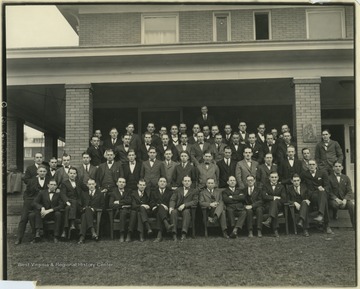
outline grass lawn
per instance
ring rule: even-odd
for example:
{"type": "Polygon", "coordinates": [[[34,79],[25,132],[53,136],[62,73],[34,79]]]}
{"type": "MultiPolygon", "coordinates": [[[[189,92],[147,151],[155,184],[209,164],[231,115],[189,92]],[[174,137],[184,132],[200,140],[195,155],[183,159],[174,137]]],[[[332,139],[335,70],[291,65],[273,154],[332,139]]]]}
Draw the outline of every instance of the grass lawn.
{"type": "Polygon", "coordinates": [[[90,240],[83,245],[77,245],[75,241],[63,242],[56,244],[45,240],[40,243],[31,244],[25,240],[23,244],[14,246],[15,236],[9,236],[8,241],[7,279],[12,280],[38,280],[40,285],[176,285],[201,286],[356,286],[356,276],[355,231],[344,229],[334,230],[335,235],[330,236],[315,230],[310,230],[310,237],[306,238],[301,235],[281,235],[278,239],[265,234],[262,239],[255,237],[251,239],[242,234],[240,238],[227,240],[216,236],[217,231],[206,239],[200,236],[177,243],[167,239],[160,243],[153,243],[152,241],[124,243],[108,240],[101,240],[98,244],[90,240]]]}

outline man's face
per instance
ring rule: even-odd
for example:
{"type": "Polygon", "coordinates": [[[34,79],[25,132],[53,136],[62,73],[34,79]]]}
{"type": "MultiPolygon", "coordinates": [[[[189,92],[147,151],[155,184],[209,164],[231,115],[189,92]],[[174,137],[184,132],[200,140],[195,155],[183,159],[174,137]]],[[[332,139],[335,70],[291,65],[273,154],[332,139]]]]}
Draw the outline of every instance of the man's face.
{"type": "Polygon", "coordinates": [[[146,144],[150,144],[152,139],[151,135],[146,134],[144,137],[145,142],[146,144]]]}
{"type": "Polygon", "coordinates": [[[343,166],[339,163],[335,163],[333,168],[335,173],[338,174],[340,174],[342,172],[343,168],[343,166]]]}
{"type": "Polygon", "coordinates": [[[288,125],[283,125],[281,128],[282,133],[284,134],[285,132],[289,132],[289,128],[288,125]]]}
{"type": "Polygon", "coordinates": [[[287,154],[289,158],[294,158],[295,154],[295,149],[290,147],[288,148],[287,149],[287,154]]]}
{"type": "Polygon", "coordinates": [[[227,159],[231,158],[232,152],[232,150],[230,149],[225,149],[224,152],[224,157],[227,159]]]}
{"type": "Polygon", "coordinates": [[[193,129],[193,134],[196,135],[200,130],[200,126],[198,125],[194,125],[192,131],[193,129]]]}
{"type": "Polygon", "coordinates": [[[95,131],[94,135],[98,137],[100,139],[102,135],[101,130],[95,130],[95,131]]]}
{"type": "Polygon", "coordinates": [[[94,191],[96,186],[96,184],[95,180],[88,180],[87,185],[87,186],[89,189],[89,191],[94,191]]]}
{"type": "Polygon", "coordinates": [[[276,173],[271,173],[269,178],[272,185],[273,184],[277,184],[279,179],[278,174],[276,173]]]}
{"type": "Polygon", "coordinates": [[[166,160],[169,161],[170,161],[173,155],[171,151],[166,151],[164,155],[166,160]]]}
{"type": "Polygon", "coordinates": [[[210,190],[214,189],[215,185],[215,183],[213,179],[208,179],[206,183],[207,188],[210,190]]]}
{"type": "Polygon", "coordinates": [[[126,128],[127,133],[132,134],[134,131],[134,125],[133,124],[129,124],[126,128]]]}
{"type": "Polygon", "coordinates": [[[199,143],[204,141],[204,134],[200,132],[197,134],[197,140],[199,143]]]}
{"type": "Polygon", "coordinates": [[[303,157],[305,160],[309,160],[310,158],[310,150],[307,149],[302,152],[303,157]]]}
{"type": "Polygon", "coordinates": [[[123,178],[119,178],[117,182],[117,185],[119,189],[124,189],[126,185],[126,180],[123,178]]]}
{"type": "Polygon", "coordinates": [[[167,135],[162,135],[162,141],[163,145],[166,145],[167,146],[169,142],[169,136],[167,135]]]}
{"type": "Polygon", "coordinates": [[[180,124],[179,128],[180,132],[185,133],[186,133],[187,129],[187,128],[186,124],[180,124]]]}
{"type": "Polygon", "coordinates": [[[159,130],[160,135],[162,135],[167,134],[167,130],[166,127],[161,127],[160,132],[159,130]]]}
{"type": "Polygon", "coordinates": [[[124,145],[129,145],[130,143],[130,136],[129,135],[125,135],[123,139],[123,140],[124,145]]]}
{"type": "Polygon", "coordinates": [[[203,157],[204,159],[205,164],[206,163],[210,163],[211,159],[212,161],[212,157],[211,153],[206,153],[206,155],[205,153],[203,157]]]}
{"type": "Polygon", "coordinates": [[[291,139],[291,136],[289,132],[285,132],[283,135],[284,140],[286,143],[290,143],[291,139]]]}
{"type": "Polygon", "coordinates": [[[189,158],[187,154],[185,153],[181,153],[180,158],[182,163],[186,163],[187,162],[189,158]]]}
{"type": "Polygon", "coordinates": [[[256,142],[256,138],[255,134],[250,134],[248,138],[250,144],[254,144],[256,142]]]}
{"type": "Polygon", "coordinates": [[[75,180],[76,176],[77,176],[77,172],[75,170],[71,169],[69,169],[68,175],[70,180],[75,180]]]}
{"type": "Polygon", "coordinates": [[[208,110],[207,107],[202,107],[201,110],[202,114],[207,114],[208,110]]]}
{"type": "Polygon", "coordinates": [[[239,126],[239,130],[242,132],[245,132],[247,127],[245,122],[240,122],[239,126]]]}
{"type": "Polygon", "coordinates": [[[273,135],[267,135],[266,140],[268,145],[273,145],[274,138],[273,135]]]}
{"type": "Polygon", "coordinates": [[[330,132],[324,131],[322,133],[322,138],[324,142],[328,142],[330,140],[330,136],[332,136],[328,133],[330,132]]]}
{"type": "Polygon", "coordinates": [[[38,168],[37,173],[39,176],[39,177],[44,178],[46,176],[47,170],[44,168],[38,168]]]}
{"type": "Polygon", "coordinates": [[[158,184],[159,188],[162,189],[166,188],[167,184],[167,183],[166,179],[162,177],[162,178],[159,179],[158,184]]]}
{"type": "Polygon", "coordinates": [[[212,135],[215,136],[218,132],[219,134],[219,130],[218,126],[212,126],[211,131],[212,135]]]}
{"type": "Polygon", "coordinates": [[[311,172],[315,172],[317,168],[317,166],[316,162],[312,160],[313,161],[309,161],[309,169],[311,172]]]}
{"type": "Polygon", "coordinates": [[[181,138],[181,142],[184,144],[186,144],[188,140],[188,139],[187,135],[182,135],[181,138]]]}
{"type": "Polygon", "coordinates": [[[115,156],[113,152],[111,151],[112,152],[107,152],[106,157],[107,161],[113,161],[115,156]]]}
{"type": "Polygon", "coordinates": [[[243,154],[245,159],[249,161],[249,159],[250,161],[253,154],[251,149],[249,148],[247,148],[245,149],[243,154]]]}
{"type": "Polygon", "coordinates": [[[43,160],[43,158],[42,154],[38,153],[36,153],[34,157],[34,159],[35,163],[39,165],[42,164],[43,160]]]}
{"type": "Polygon", "coordinates": [[[274,139],[277,137],[278,133],[276,129],[272,129],[271,132],[274,137],[274,139]]]}
{"type": "Polygon", "coordinates": [[[98,147],[100,143],[100,139],[97,137],[92,137],[91,144],[96,147],[98,147]]]}
{"type": "Polygon", "coordinates": [[[236,185],[236,178],[232,176],[231,177],[230,176],[227,182],[227,183],[229,186],[230,187],[234,188],[236,185]]]}
{"type": "Polygon", "coordinates": [[[118,131],[116,129],[112,129],[110,132],[110,135],[112,139],[116,139],[118,135],[118,131]]]}
{"type": "Polygon", "coordinates": [[[134,161],[136,157],[135,152],[129,152],[128,155],[128,159],[131,163],[132,162],[134,161]]]}
{"type": "Polygon", "coordinates": [[[49,191],[51,192],[55,192],[55,191],[57,187],[56,181],[50,181],[48,184],[49,191]]]}
{"type": "Polygon", "coordinates": [[[55,159],[51,159],[49,162],[49,164],[50,168],[55,169],[57,168],[57,160],[55,159]]]}
{"type": "Polygon", "coordinates": [[[271,154],[267,154],[265,157],[265,163],[269,165],[271,165],[273,160],[273,156],[271,154]]]}
{"type": "Polygon", "coordinates": [[[171,129],[171,134],[173,135],[177,135],[178,134],[178,130],[177,126],[172,126],[171,129]]]}
{"type": "Polygon", "coordinates": [[[149,123],[147,127],[148,132],[150,132],[152,134],[155,130],[155,128],[154,124],[150,123],[149,123]]]}
{"type": "Polygon", "coordinates": [[[210,130],[208,126],[204,126],[203,129],[204,136],[206,137],[210,135],[210,130]]]}
{"type": "Polygon", "coordinates": [[[89,155],[88,154],[84,154],[83,157],[83,164],[88,165],[89,164],[91,159],[89,155]]]}
{"type": "Polygon", "coordinates": [[[69,166],[70,164],[70,156],[64,156],[62,159],[62,164],[65,166],[69,166]]]}
{"type": "Polygon", "coordinates": [[[138,190],[143,192],[144,191],[146,187],[146,183],[142,181],[139,181],[137,185],[138,189],[138,190]]]}
{"type": "Polygon", "coordinates": [[[224,129],[224,130],[226,134],[230,134],[232,131],[232,129],[230,125],[226,125],[224,129]]]}
{"type": "Polygon", "coordinates": [[[240,136],[235,134],[232,136],[233,142],[233,143],[238,144],[239,144],[240,138],[240,136]]]}
{"type": "Polygon", "coordinates": [[[249,175],[246,179],[247,185],[250,187],[254,186],[255,181],[254,177],[250,176],[249,175]]]}
{"type": "Polygon", "coordinates": [[[153,160],[155,159],[157,154],[155,149],[150,149],[148,153],[149,158],[153,160]]]}
{"type": "Polygon", "coordinates": [[[216,135],[215,139],[215,143],[219,145],[222,143],[222,136],[220,135],[216,135]]]}
{"type": "Polygon", "coordinates": [[[182,183],[184,187],[189,188],[192,182],[191,183],[191,178],[189,177],[184,177],[182,183]]]}
{"type": "Polygon", "coordinates": [[[300,185],[301,181],[299,177],[293,177],[292,182],[295,187],[298,187],[300,185]]]}
{"type": "Polygon", "coordinates": [[[263,135],[265,131],[265,125],[261,124],[260,126],[259,124],[258,131],[259,133],[263,135]]]}

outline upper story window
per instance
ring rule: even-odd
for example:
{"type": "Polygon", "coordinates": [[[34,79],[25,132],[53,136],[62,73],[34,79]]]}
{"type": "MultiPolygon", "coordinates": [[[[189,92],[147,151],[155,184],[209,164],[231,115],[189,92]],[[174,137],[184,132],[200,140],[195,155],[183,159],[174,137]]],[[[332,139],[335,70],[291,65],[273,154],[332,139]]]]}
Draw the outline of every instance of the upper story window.
{"type": "Polygon", "coordinates": [[[214,41],[230,41],[231,39],[230,14],[229,12],[214,12],[213,21],[213,29],[214,41]]]}
{"type": "Polygon", "coordinates": [[[179,40],[179,35],[178,14],[147,14],[142,16],[142,44],[154,44],[177,43],[179,40]]]}
{"type": "Polygon", "coordinates": [[[254,12],[254,39],[257,40],[267,40],[271,39],[271,16],[269,11],[256,11],[258,12],[254,12]]]}
{"type": "Polygon", "coordinates": [[[345,18],[343,9],[309,9],[306,11],[307,29],[307,39],[339,39],[345,37],[345,18]]]}

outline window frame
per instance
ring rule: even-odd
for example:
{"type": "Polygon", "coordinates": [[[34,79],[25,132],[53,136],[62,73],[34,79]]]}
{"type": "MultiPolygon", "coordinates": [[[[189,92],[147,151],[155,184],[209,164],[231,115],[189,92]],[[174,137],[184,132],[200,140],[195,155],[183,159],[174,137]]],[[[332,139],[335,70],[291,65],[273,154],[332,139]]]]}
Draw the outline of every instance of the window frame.
{"type": "Polygon", "coordinates": [[[156,45],[160,44],[161,45],[174,44],[179,43],[179,13],[145,13],[141,14],[141,44],[144,45],[156,45]],[[145,43],[145,19],[148,18],[155,18],[155,17],[159,18],[163,18],[168,17],[166,18],[174,17],[176,20],[176,41],[172,43],[145,43]]]}
{"type": "Polygon", "coordinates": [[[231,12],[229,11],[214,11],[213,14],[213,41],[216,42],[230,42],[231,40],[231,12]],[[227,15],[227,38],[229,38],[225,41],[218,41],[217,38],[217,32],[216,25],[217,15],[227,15]]]}
{"type": "Polygon", "coordinates": [[[271,11],[269,10],[255,10],[257,11],[253,11],[253,30],[254,40],[257,41],[265,41],[272,40],[272,32],[271,11]],[[268,14],[268,30],[269,38],[267,39],[256,39],[256,26],[255,15],[257,14],[268,14]]]}
{"type": "MultiPolygon", "coordinates": [[[[325,12],[336,12],[340,13],[341,23],[341,39],[345,39],[346,37],[346,32],[345,13],[345,9],[340,7],[334,8],[330,8],[326,7],[328,8],[318,9],[306,9],[306,39],[312,40],[316,40],[317,39],[309,38],[310,31],[309,20],[309,14],[317,14],[325,12]]],[[[329,38],[329,40],[331,39],[333,38],[329,38]]],[[[336,39],[338,38],[334,38],[332,39],[336,39]]]]}

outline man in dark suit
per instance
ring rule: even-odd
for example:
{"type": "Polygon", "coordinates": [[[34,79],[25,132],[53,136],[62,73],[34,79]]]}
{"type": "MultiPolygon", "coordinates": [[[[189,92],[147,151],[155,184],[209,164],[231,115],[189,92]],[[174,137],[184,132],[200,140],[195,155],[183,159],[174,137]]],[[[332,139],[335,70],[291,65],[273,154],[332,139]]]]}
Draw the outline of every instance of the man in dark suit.
{"type": "Polygon", "coordinates": [[[335,162],[333,169],[333,173],[329,177],[330,190],[329,193],[329,206],[333,209],[333,213],[334,219],[337,219],[337,209],[347,209],[349,213],[350,219],[353,227],[355,230],[355,204],[354,195],[349,177],[342,173],[343,167],[341,163],[335,162]]]}
{"type": "Polygon", "coordinates": [[[191,160],[193,164],[197,167],[199,164],[203,162],[203,155],[205,151],[210,151],[210,144],[206,142],[204,142],[204,134],[203,132],[199,132],[197,135],[197,142],[192,145],[191,152],[191,160]]]}
{"type": "Polygon", "coordinates": [[[173,124],[171,127],[170,132],[171,136],[170,134],[170,142],[173,146],[177,147],[176,146],[180,144],[179,134],[179,130],[177,126],[178,125],[173,124]]]}
{"type": "MultiPolygon", "coordinates": [[[[48,189],[40,192],[34,200],[33,205],[35,209],[33,213],[30,213],[34,215],[29,217],[35,219],[35,227],[37,234],[35,235],[40,235],[40,232],[43,228],[43,221],[48,220],[54,220],[54,243],[58,243],[58,239],[60,235],[62,217],[60,211],[63,207],[63,203],[61,199],[60,194],[56,192],[57,186],[55,179],[51,179],[47,185],[48,189]]],[[[36,241],[40,240],[36,237],[36,241]]]]}
{"type": "Polygon", "coordinates": [[[198,141],[197,138],[197,134],[201,131],[200,126],[198,123],[196,123],[193,125],[192,132],[193,132],[192,136],[190,136],[188,141],[189,141],[190,144],[194,144],[198,141]]]}
{"type": "Polygon", "coordinates": [[[122,144],[117,146],[116,149],[115,155],[117,155],[119,162],[120,160],[121,165],[125,164],[128,161],[127,156],[129,149],[133,149],[135,152],[136,150],[135,146],[131,146],[130,144],[131,136],[126,134],[127,135],[124,135],[122,140],[122,144]]]}
{"type": "Polygon", "coordinates": [[[278,220],[278,213],[283,210],[284,204],[287,199],[285,187],[279,182],[279,177],[277,172],[270,173],[269,182],[266,182],[263,188],[264,192],[264,199],[263,197],[264,205],[264,209],[270,214],[267,220],[263,222],[263,225],[273,229],[274,237],[279,237],[278,228],[279,227],[278,220]]]}
{"type": "Polygon", "coordinates": [[[246,146],[252,150],[252,159],[260,164],[263,163],[264,154],[263,151],[263,146],[257,142],[257,139],[255,133],[250,133],[248,138],[248,142],[246,146]]]}
{"type": "Polygon", "coordinates": [[[264,123],[260,123],[258,126],[257,131],[258,131],[256,137],[256,141],[264,150],[265,143],[266,145],[266,141],[265,130],[266,128],[264,123]]]}
{"type": "Polygon", "coordinates": [[[202,131],[204,135],[204,141],[210,144],[212,143],[210,132],[210,127],[208,125],[204,125],[206,126],[203,126],[202,131]]]}
{"type": "Polygon", "coordinates": [[[93,136],[90,141],[91,145],[87,150],[87,152],[89,155],[91,159],[91,162],[90,162],[93,166],[97,167],[102,163],[106,161],[106,160],[104,157],[104,151],[103,146],[100,145],[100,140],[98,137],[94,136],[93,136]]]}
{"type": "Polygon", "coordinates": [[[240,143],[240,137],[239,133],[235,132],[234,132],[232,136],[232,140],[230,143],[229,147],[231,148],[232,152],[232,158],[235,162],[239,162],[240,161],[244,158],[243,155],[244,150],[246,147],[246,145],[240,143]]]}
{"type": "Polygon", "coordinates": [[[230,145],[230,144],[232,140],[231,137],[232,139],[232,129],[231,125],[227,123],[226,125],[225,123],[224,130],[225,134],[223,140],[223,141],[226,145],[230,145]]]}
{"type": "Polygon", "coordinates": [[[75,220],[81,208],[81,202],[82,190],[81,185],[77,178],[77,170],[74,168],[69,168],[69,179],[63,182],[60,187],[60,194],[62,201],[65,205],[64,216],[64,220],[63,231],[61,237],[66,239],[66,232],[67,228],[70,228],[70,232],[75,229],[75,220]]]}
{"type": "Polygon", "coordinates": [[[197,117],[196,122],[197,123],[202,127],[206,126],[206,125],[210,127],[216,123],[213,116],[212,116],[208,114],[208,110],[207,106],[202,106],[201,109],[201,116],[197,117]]]}
{"type": "Polygon", "coordinates": [[[29,181],[31,179],[36,176],[37,176],[37,171],[39,166],[41,165],[45,165],[43,161],[43,155],[40,153],[35,153],[34,160],[35,163],[34,164],[27,167],[25,173],[24,178],[24,182],[26,185],[29,181]]]}
{"type": "Polygon", "coordinates": [[[147,188],[151,190],[151,189],[156,187],[159,179],[161,177],[166,177],[163,163],[159,160],[156,159],[156,155],[157,155],[155,147],[150,147],[148,154],[149,154],[149,160],[145,161],[143,161],[141,169],[140,177],[146,181],[147,188]]]}
{"type": "Polygon", "coordinates": [[[179,134],[181,137],[181,134],[188,134],[187,129],[187,124],[183,122],[179,124],[179,134]]]}
{"type": "Polygon", "coordinates": [[[129,218],[132,201],[131,196],[132,190],[125,188],[126,184],[126,180],[123,178],[119,178],[117,182],[117,187],[113,189],[110,193],[109,204],[109,208],[114,211],[114,219],[119,218],[120,232],[120,237],[119,241],[124,243],[124,236],[126,220],[129,218]]]}
{"type": "Polygon", "coordinates": [[[219,188],[226,188],[228,184],[228,180],[230,176],[235,176],[236,164],[236,162],[231,159],[231,157],[232,151],[230,147],[226,146],[224,149],[224,158],[216,163],[219,169],[219,188]]]}
{"type": "Polygon", "coordinates": [[[172,159],[173,161],[177,161],[178,159],[178,154],[177,150],[174,145],[170,142],[169,136],[167,134],[163,134],[161,137],[161,140],[162,144],[156,147],[157,153],[157,159],[164,161],[165,159],[165,151],[168,149],[170,149],[172,153],[172,159]]]}
{"type": "Polygon", "coordinates": [[[54,178],[56,171],[58,168],[58,163],[57,158],[53,157],[49,160],[49,168],[47,174],[47,175],[49,178],[50,179],[54,178]]]}
{"type": "Polygon", "coordinates": [[[297,158],[296,149],[296,144],[290,140],[292,139],[290,132],[285,132],[283,135],[283,137],[282,141],[279,142],[277,148],[277,153],[276,157],[277,163],[280,166],[282,161],[286,160],[287,156],[287,149],[289,146],[293,146],[295,149],[295,158],[297,158]]]}
{"type": "Polygon", "coordinates": [[[183,151],[187,151],[189,154],[190,156],[191,152],[191,147],[193,146],[189,143],[188,142],[188,137],[186,133],[182,133],[180,136],[180,144],[177,145],[176,148],[178,151],[178,155],[180,158],[180,153],[183,151]]]}
{"type": "Polygon", "coordinates": [[[302,153],[303,159],[301,160],[302,168],[303,171],[307,171],[309,170],[309,166],[308,163],[311,158],[310,149],[305,147],[305,148],[302,149],[302,153]]]}
{"type": "Polygon", "coordinates": [[[148,152],[150,148],[152,145],[152,137],[150,133],[149,132],[145,132],[143,142],[140,147],[138,160],[145,161],[149,159],[148,152]]]}
{"type": "Polygon", "coordinates": [[[310,203],[308,191],[305,185],[301,185],[301,179],[298,174],[294,174],[292,178],[292,185],[287,187],[288,196],[288,200],[289,204],[294,206],[295,210],[299,212],[299,218],[297,221],[297,226],[303,229],[303,234],[305,237],[309,237],[309,231],[308,233],[309,225],[309,209],[310,203]]]}
{"type": "Polygon", "coordinates": [[[94,227],[94,218],[96,218],[97,210],[104,208],[104,194],[98,189],[96,189],[96,182],[92,179],[88,179],[88,190],[83,192],[82,193],[82,200],[81,219],[80,234],[80,238],[78,244],[83,244],[85,240],[86,233],[90,228],[92,237],[95,241],[98,241],[98,233],[94,227]]]}
{"type": "Polygon", "coordinates": [[[222,200],[222,190],[218,189],[215,189],[215,180],[209,177],[206,182],[206,188],[200,191],[199,200],[200,207],[207,210],[208,216],[208,220],[210,223],[214,223],[218,220],[222,231],[224,238],[228,239],[229,237],[227,233],[226,217],[225,212],[224,204],[222,200]]]}
{"type": "Polygon", "coordinates": [[[97,168],[95,166],[91,165],[91,159],[90,155],[86,152],[82,152],[82,159],[83,163],[77,169],[77,176],[80,184],[83,190],[87,190],[87,182],[89,178],[94,179],[95,179],[96,175],[97,168]]]}
{"type": "Polygon", "coordinates": [[[226,213],[232,229],[231,238],[237,238],[239,228],[241,230],[243,226],[246,219],[246,211],[244,206],[245,200],[245,194],[239,190],[236,186],[236,179],[233,175],[229,176],[227,183],[228,187],[222,191],[222,195],[223,201],[226,207],[226,213]],[[239,218],[235,221],[235,217],[239,218]]]}
{"type": "Polygon", "coordinates": [[[266,134],[266,142],[263,147],[263,152],[265,156],[267,153],[271,153],[273,157],[273,162],[277,164],[276,155],[277,157],[277,145],[274,139],[274,137],[271,133],[267,133],[269,134],[266,134]]]}
{"type": "Polygon", "coordinates": [[[165,174],[165,177],[167,181],[168,186],[170,187],[175,169],[178,164],[178,162],[172,160],[172,155],[173,157],[172,151],[169,147],[165,152],[165,159],[163,162],[165,174]]]}
{"type": "Polygon", "coordinates": [[[60,187],[63,182],[69,179],[68,173],[70,168],[73,167],[70,165],[71,159],[71,155],[65,154],[63,154],[62,159],[62,167],[58,168],[54,176],[54,178],[59,187],[60,187]]]}
{"type": "Polygon", "coordinates": [[[130,138],[129,144],[131,148],[132,148],[135,150],[136,154],[140,148],[142,142],[140,137],[139,135],[134,133],[135,128],[133,122],[132,124],[131,122],[127,124],[126,129],[126,136],[127,134],[130,138]]]}
{"type": "Polygon", "coordinates": [[[261,188],[264,184],[268,182],[270,175],[270,173],[274,172],[278,172],[278,168],[276,164],[273,163],[273,156],[271,153],[267,153],[265,156],[265,163],[258,166],[257,169],[256,175],[256,179],[260,187],[261,185],[261,188]]]}
{"type": "Polygon", "coordinates": [[[285,185],[291,185],[292,176],[295,174],[302,175],[303,169],[302,171],[302,166],[301,161],[295,158],[295,147],[294,147],[290,145],[287,149],[287,157],[280,163],[279,170],[280,179],[282,184],[285,185]]]}
{"type": "MultiPolygon", "coordinates": [[[[109,138],[104,141],[104,149],[105,151],[110,149],[115,153],[116,153],[116,147],[119,146],[122,142],[118,135],[118,130],[115,128],[111,128],[110,133],[109,131],[110,138],[109,138]]],[[[117,156],[115,155],[115,160],[117,161],[119,160],[117,156]]]]}
{"type": "Polygon", "coordinates": [[[190,211],[192,206],[197,206],[199,198],[197,190],[191,188],[191,179],[188,175],[183,178],[183,187],[179,187],[179,188],[175,190],[171,197],[169,205],[169,211],[171,222],[174,226],[172,230],[173,236],[174,241],[177,241],[177,228],[178,218],[179,214],[182,215],[182,224],[181,239],[182,241],[186,239],[186,235],[188,231],[189,225],[190,225],[191,215],[190,211]]]}
{"type": "Polygon", "coordinates": [[[152,143],[150,144],[155,147],[156,147],[161,144],[161,140],[159,135],[157,134],[155,134],[155,124],[153,123],[148,123],[147,127],[147,131],[145,132],[143,136],[143,140],[145,141],[145,134],[148,133],[150,134],[152,143]]]}
{"type": "MultiPolygon", "coordinates": [[[[49,177],[46,177],[47,172],[47,168],[43,165],[39,165],[37,172],[37,176],[33,177],[32,179],[28,180],[27,186],[23,196],[23,206],[17,232],[17,239],[15,243],[16,245],[21,244],[26,228],[26,226],[29,220],[29,214],[33,207],[33,202],[36,197],[40,191],[45,190],[49,181],[49,177]]],[[[35,225],[31,220],[30,224],[34,234],[35,232],[35,225]]],[[[40,233],[36,232],[35,238],[40,238],[40,233]]]]}
{"type": "Polygon", "coordinates": [[[150,191],[146,189],[146,182],[144,179],[140,179],[138,183],[138,189],[133,191],[131,196],[132,198],[131,214],[130,215],[129,231],[125,242],[131,242],[132,234],[135,228],[137,222],[137,231],[139,232],[139,236],[140,242],[144,242],[144,227],[146,228],[148,237],[152,234],[152,230],[149,223],[149,214],[151,213],[150,200],[150,191]]]}
{"type": "Polygon", "coordinates": [[[185,176],[189,176],[191,179],[191,186],[192,188],[196,188],[197,184],[197,171],[195,167],[189,162],[190,156],[188,152],[183,150],[180,154],[180,162],[175,168],[174,173],[173,171],[172,185],[171,185],[173,190],[177,189],[178,187],[182,187],[182,183],[183,179],[185,176]]]}
{"type": "Polygon", "coordinates": [[[163,177],[161,177],[158,182],[158,188],[152,189],[150,196],[150,205],[152,214],[156,216],[157,225],[159,229],[157,237],[153,242],[161,242],[163,234],[164,227],[168,233],[170,232],[174,225],[169,223],[169,203],[173,192],[168,186],[166,179],[163,177]]]}
{"type": "Polygon", "coordinates": [[[126,185],[131,191],[137,189],[137,185],[139,180],[140,180],[140,177],[142,162],[136,160],[136,155],[134,150],[130,149],[127,156],[128,158],[128,162],[123,165],[123,169],[124,177],[126,180],[126,185]]]}
{"type": "Polygon", "coordinates": [[[307,187],[309,194],[309,201],[310,199],[312,209],[316,209],[319,215],[313,219],[320,223],[324,223],[326,233],[333,234],[333,233],[329,225],[328,199],[328,195],[330,190],[329,179],[327,172],[317,169],[317,164],[315,160],[309,160],[309,171],[303,172],[302,178],[307,187]]]}
{"type": "Polygon", "coordinates": [[[219,133],[218,132],[215,136],[214,143],[211,144],[210,149],[214,154],[214,161],[217,162],[223,159],[224,157],[224,150],[226,146],[226,144],[224,144],[222,140],[223,140],[222,135],[219,133]]]}
{"type": "Polygon", "coordinates": [[[248,235],[251,239],[253,236],[253,216],[255,212],[256,218],[257,234],[260,239],[262,236],[262,223],[264,207],[263,206],[263,194],[262,190],[255,186],[255,177],[252,175],[248,175],[246,178],[246,187],[241,190],[241,193],[245,195],[245,206],[247,217],[247,224],[249,235],[248,235]]]}
{"type": "Polygon", "coordinates": [[[104,143],[102,139],[102,133],[100,129],[95,129],[93,136],[94,136],[98,137],[99,141],[99,146],[100,146],[102,147],[104,143]]]}
{"type": "Polygon", "coordinates": [[[238,127],[239,129],[240,143],[244,145],[248,143],[248,139],[249,135],[246,131],[247,127],[246,123],[242,121],[243,122],[240,122],[238,127]]]}

